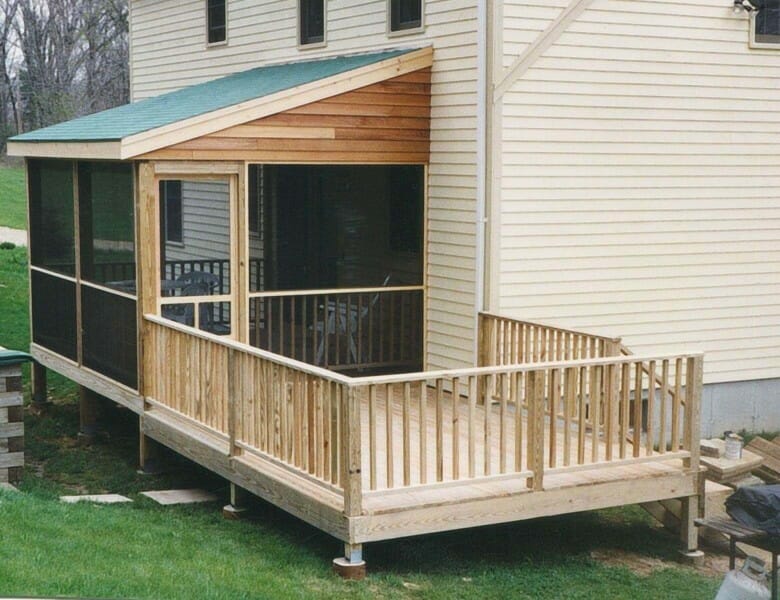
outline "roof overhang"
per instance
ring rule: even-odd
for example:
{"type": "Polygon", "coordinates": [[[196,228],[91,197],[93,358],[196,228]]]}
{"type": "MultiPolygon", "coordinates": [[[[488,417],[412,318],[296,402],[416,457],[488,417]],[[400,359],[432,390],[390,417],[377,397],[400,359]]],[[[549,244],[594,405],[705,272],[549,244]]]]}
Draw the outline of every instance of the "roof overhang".
{"type": "Polygon", "coordinates": [[[251,100],[243,102],[115,140],[45,141],[8,141],[8,155],[34,158],[50,158],[126,160],[176,144],[321,100],[432,66],[434,49],[427,47],[411,51],[377,62],[251,100]]]}

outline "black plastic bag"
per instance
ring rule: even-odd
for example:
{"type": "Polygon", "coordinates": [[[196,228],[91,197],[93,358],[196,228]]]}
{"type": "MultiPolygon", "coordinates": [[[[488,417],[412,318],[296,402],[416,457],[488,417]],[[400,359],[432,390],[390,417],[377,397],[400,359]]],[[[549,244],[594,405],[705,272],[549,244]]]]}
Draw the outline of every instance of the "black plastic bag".
{"type": "Polygon", "coordinates": [[[771,536],[780,537],[780,485],[760,485],[740,488],[726,500],[726,510],[731,517],[742,525],[767,532],[771,536]]]}

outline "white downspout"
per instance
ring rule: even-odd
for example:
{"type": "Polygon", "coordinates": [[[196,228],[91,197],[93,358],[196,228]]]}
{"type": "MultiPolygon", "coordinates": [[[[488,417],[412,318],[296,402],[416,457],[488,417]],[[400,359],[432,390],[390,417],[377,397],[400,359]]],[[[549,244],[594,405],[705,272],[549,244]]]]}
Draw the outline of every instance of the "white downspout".
{"type": "Polygon", "coordinates": [[[476,134],[477,145],[476,154],[476,242],[474,338],[474,359],[479,357],[478,322],[479,312],[485,309],[485,261],[486,229],[487,225],[486,212],[487,186],[490,180],[486,172],[487,158],[487,112],[489,108],[487,104],[488,66],[488,0],[477,0],[477,107],[476,134]]]}

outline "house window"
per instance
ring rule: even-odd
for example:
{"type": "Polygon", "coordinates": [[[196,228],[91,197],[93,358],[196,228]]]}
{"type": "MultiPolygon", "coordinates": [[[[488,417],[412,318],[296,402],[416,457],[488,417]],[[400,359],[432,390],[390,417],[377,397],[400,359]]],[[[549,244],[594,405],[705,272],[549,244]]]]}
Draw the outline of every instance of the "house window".
{"type": "Polygon", "coordinates": [[[762,46],[767,45],[776,45],[780,48],[780,6],[776,3],[768,4],[761,8],[751,16],[751,41],[752,45],[762,46]]]}
{"type": "Polygon", "coordinates": [[[325,40],[325,4],[324,0],[299,0],[299,41],[302,46],[314,44],[323,44],[325,40]]]}
{"type": "Polygon", "coordinates": [[[163,230],[165,237],[165,242],[183,243],[182,226],[182,192],[181,181],[175,180],[169,180],[160,182],[160,196],[164,210],[163,215],[164,217],[163,230]]]}
{"type": "Polygon", "coordinates": [[[391,32],[406,32],[412,30],[416,30],[422,28],[422,0],[389,0],[389,19],[391,32]]]}
{"type": "Polygon", "coordinates": [[[226,0],[207,0],[207,36],[209,44],[217,44],[226,42],[227,36],[226,0]]]}

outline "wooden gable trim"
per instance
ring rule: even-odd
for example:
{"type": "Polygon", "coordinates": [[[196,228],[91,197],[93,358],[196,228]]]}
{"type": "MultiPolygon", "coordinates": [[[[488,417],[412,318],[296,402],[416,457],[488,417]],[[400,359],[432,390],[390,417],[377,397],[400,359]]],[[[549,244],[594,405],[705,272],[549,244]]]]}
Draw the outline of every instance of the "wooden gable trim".
{"type": "Polygon", "coordinates": [[[270,162],[387,163],[428,163],[430,150],[430,68],[425,68],[246,123],[235,126],[142,155],[142,159],[197,160],[240,160],[270,162]]]}

